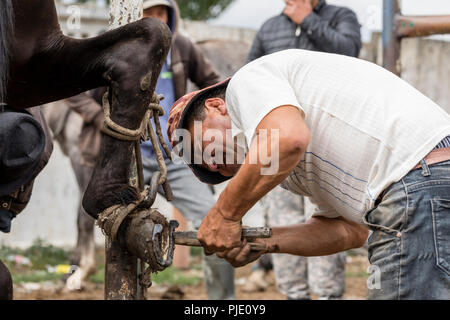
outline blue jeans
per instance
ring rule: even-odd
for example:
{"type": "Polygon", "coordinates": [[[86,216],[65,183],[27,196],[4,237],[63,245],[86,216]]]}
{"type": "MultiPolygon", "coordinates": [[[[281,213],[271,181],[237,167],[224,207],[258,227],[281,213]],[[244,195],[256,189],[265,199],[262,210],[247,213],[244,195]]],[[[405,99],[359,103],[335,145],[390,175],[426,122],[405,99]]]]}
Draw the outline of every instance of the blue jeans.
{"type": "Polygon", "coordinates": [[[365,221],[367,225],[373,232],[369,238],[369,260],[371,264],[371,275],[368,294],[368,299],[450,299],[450,160],[429,166],[422,161],[422,168],[411,171],[402,179],[385,190],[382,195],[380,203],[365,215],[365,221]]]}

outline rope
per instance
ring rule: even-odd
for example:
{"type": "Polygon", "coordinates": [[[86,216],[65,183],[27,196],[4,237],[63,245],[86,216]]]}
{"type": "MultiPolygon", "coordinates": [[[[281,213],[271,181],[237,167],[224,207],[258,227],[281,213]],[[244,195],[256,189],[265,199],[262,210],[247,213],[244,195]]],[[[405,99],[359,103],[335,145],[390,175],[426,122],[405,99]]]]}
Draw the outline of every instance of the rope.
{"type": "Polygon", "coordinates": [[[118,124],[111,119],[111,107],[109,101],[109,94],[107,91],[102,98],[105,116],[105,120],[101,131],[106,134],[116,139],[127,141],[137,141],[135,146],[137,166],[141,190],[143,189],[143,167],[139,144],[140,140],[146,141],[151,140],[155,153],[157,161],[161,174],[159,178],[158,185],[162,185],[166,194],[166,198],[170,201],[173,197],[170,187],[167,182],[167,170],[162,152],[159,143],[161,144],[165,153],[170,160],[171,158],[171,153],[162,134],[159,118],[164,115],[164,110],[160,104],[160,101],[164,98],[154,93],[150,103],[142,121],[139,129],[133,130],[124,127],[118,124]],[[156,128],[154,130],[150,118],[154,118],[156,128]]]}
{"type": "MultiPolygon", "coordinates": [[[[117,234],[119,229],[126,217],[138,207],[150,208],[153,204],[155,200],[158,187],[162,186],[168,201],[173,200],[173,194],[167,179],[167,169],[160,145],[169,159],[171,159],[171,153],[162,134],[159,118],[164,115],[164,110],[160,104],[163,97],[154,93],[138,130],[132,130],[124,127],[114,122],[111,118],[111,107],[108,99],[109,94],[107,91],[103,97],[103,104],[105,116],[105,120],[101,131],[105,134],[118,140],[134,142],[134,146],[138,179],[138,184],[139,190],[143,190],[140,194],[137,200],[127,205],[115,205],[108,208],[99,214],[97,223],[104,233],[113,240],[117,240],[117,234]],[[152,144],[160,171],[155,173],[152,177],[149,187],[144,190],[143,166],[140,145],[141,140],[146,141],[151,140],[152,144]],[[155,131],[150,120],[152,117],[155,122],[155,131]]],[[[145,263],[141,260],[141,273],[139,276],[139,283],[142,289],[148,289],[152,284],[151,273],[158,270],[155,266],[150,266],[145,269],[145,263]]],[[[142,294],[145,300],[145,290],[142,290],[142,294]]]]}
{"type": "Polygon", "coordinates": [[[117,234],[120,226],[127,216],[132,212],[144,201],[148,194],[149,190],[147,189],[140,193],[139,198],[135,201],[125,206],[123,205],[115,205],[108,208],[99,214],[97,221],[98,226],[103,230],[105,234],[113,240],[117,240],[117,234]]]}
{"type": "Polygon", "coordinates": [[[103,96],[102,100],[104,109],[105,119],[104,126],[107,130],[109,132],[113,131],[117,139],[122,139],[128,141],[132,138],[139,139],[139,138],[144,130],[145,124],[149,121],[150,115],[150,110],[147,110],[142,121],[139,129],[134,130],[128,129],[114,122],[111,118],[111,107],[109,101],[109,97],[108,99],[109,92],[106,92],[103,96]]]}
{"type": "Polygon", "coordinates": [[[165,152],[170,156],[170,152],[161,133],[161,129],[159,117],[164,115],[164,111],[160,103],[161,97],[154,94],[138,130],[132,130],[124,127],[114,122],[111,118],[111,108],[108,97],[110,93],[106,92],[103,97],[103,103],[105,119],[102,132],[118,140],[134,142],[134,146],[137,169],[139,189],[143,190],[140,195],[139,199],[127,205],[115,205],[108,208],[99,214],[98,220],[98,224],[111,239],[116,240],[118,230],[125,218],[139,206],[143,203],[147,209],[152,205],[155,200],[155,192],[151,192],[150,199],[149,197],[150,190],[155,191],[160,184],[167,192],[166,197],[170,200],[172,197],[171,189],[167,182],[167,170],[163,156],[158,141],[161,143],[165,152]],[[159,180],[152,179],[151,187],[144,189],[143,166],[140,145],[141,140],[146,141],[151,139],[160,171],[155,177],[159,180]],[[156,135],[150,119],[155,118],[156,131],[156,135]]]}

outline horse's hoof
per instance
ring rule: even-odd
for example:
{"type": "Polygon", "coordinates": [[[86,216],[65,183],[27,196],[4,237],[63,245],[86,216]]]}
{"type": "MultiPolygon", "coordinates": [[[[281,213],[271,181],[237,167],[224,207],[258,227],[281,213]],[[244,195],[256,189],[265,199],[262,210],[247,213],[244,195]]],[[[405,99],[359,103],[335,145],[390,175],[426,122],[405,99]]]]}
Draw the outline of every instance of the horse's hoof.
{"type": "Polygon", "coordinates": [[[67,279],[65,287],[65,290],[71,292],[77,291],[81,291],[84,287],[83,280],[83,274],[80,268],[79,268],[67,279]]]}

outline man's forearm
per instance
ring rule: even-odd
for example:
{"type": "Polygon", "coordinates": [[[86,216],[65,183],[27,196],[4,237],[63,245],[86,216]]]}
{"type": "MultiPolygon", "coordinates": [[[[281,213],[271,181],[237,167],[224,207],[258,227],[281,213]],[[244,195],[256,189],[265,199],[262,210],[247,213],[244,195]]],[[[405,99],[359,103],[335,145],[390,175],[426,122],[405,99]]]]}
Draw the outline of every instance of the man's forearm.
{"type": "Polygon", "coordinates": [[[261,240],[268,245],[269,252],[276,253],[285,253],[303,256],[321,256],[328,255],[347,250],[360,247],[365,243],[368,235],[368,230],[364,227],[354,222],[341,218],[336,218],[332,219],[321,217],[313,217],[305,223],[291,226],[272,228],[273,233],[272,238],[261,240]]]}
{"type": "Polygon", "coordinates": [[[261,172],[265,167],[260,163],[256,164],[249,164],[249,160],[251,152],[256,153],[259,147],[254,143],[249,153],[246,158],[245,164],[241,167],[234,179],[232,179],[226,188],[222,193],[217,203],[219,209],[225,217],[235,220],[239,219],[260,199],[268,192],[279,184],[291,173],[298,163],[305,150],[297,149],[293,150],[290,146],[280,141],[280,148],[278,157],[279,165],[279,169],[274,175],[262,175],[261,172]]]}
{"type": "Polygon", "coordinates": [[[343,218],[335,218],[331,219],[320,217],[313,217],[305,223],[301,224],[283,227],[276,227],[272,228],[273,234],[271,238],[265,239],[255,239],[251,241],[266,245],[267,251],[252,251],[249,243],[244,242],[241,246],[233,248],[217,253],[218,256],[225,259],[236,268],[247,264],[254,261],[260,256],[265,253],[284,253],[302,256],[324,256],[363,246],[368,236],[368,230],[361,225],[343,218]]]}
{"type": "Polygon", "coordinates": [[[216,207],[224,217],[233,220],[238,220],[260,199],[268,192],[282,182],[294,169],[298,164],[307,148],[310,132],[299,109],[293,106],[281,106],[271,111],[260,123],[256,129],[257,133],[267,133],[266,135],[258,134],[254,137],[245,161],[234,178],[229,183],[218,199],[216,207]],[[260,156],[262,150],[267,150],[270,163],[263,164],[260,156]],[[275,129],[278,140],[273,139],[272,133],[275,129]],[[275,172],[266,172],[269,167],[275,172]]]}

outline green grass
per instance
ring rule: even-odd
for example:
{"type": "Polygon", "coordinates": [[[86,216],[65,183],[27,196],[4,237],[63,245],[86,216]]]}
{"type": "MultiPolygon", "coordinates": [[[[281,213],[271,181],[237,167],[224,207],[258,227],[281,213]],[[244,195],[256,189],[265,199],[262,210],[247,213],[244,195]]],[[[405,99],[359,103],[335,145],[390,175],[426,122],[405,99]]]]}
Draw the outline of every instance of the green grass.
{"type": "Polygon", "coordinates": [[[90,277],[89,280],[90,282],[98,284],[103,284],[105,281],[105,270],[103,266],[102,268],[98,268],[95,274],[90,277]]]}
{"type": "Polygon", "coordinates": [[[54,273],[50,273],[43,271],[38,271],[36,272],[20,274],[22,273],[16,273],[12,274],[13,282],[16,283],[35,282],[56,281],[60,280],[62,275],[54,273]]]}
{"type": "Polygon", "coordinates": [[[46,243],[42,239],[38,239],[33,242],[32,246],[24,250],[16,248],[12,248],[4,246],[0,246],[0,259],[8,265],[8,267],[16,267],[13,262],[7,260],[8,255],[21,255],[29,259],[32,263],[31,270],[46,270],[46,265],[54,266],[60,264],[69,264],[70,260],[70,252],[46,243]]]}
{"type": "Polygon", "coordinates": [[[190,275],[186,275],[185,272],[173,267],[170,267],[165,270],[156,274],[152,274],[152,279],[153,283],[158,284],[183,285],[197,285],[201,281],[200,277],[190,275]]]}
{"type": "Polygon", "coordinates": [[[47,244],[43,240],[37,239],[31,247],[23,251],[23,255],[29,258],[33,265],[33,269],[45,270],[47,265],[54,266],[60,264],[70,264],[70,252],[47,244]]]}
{"type": "Polygon", "coordinates": [[[353,278],[361,278],[368,277],[371,275],[364,271],[360,271],[358,272],[346,272],[346,277],[353,278]]]}
{"type": "MultiPolygon", "coordinates": [[[[47,272],[47,266],[55,266],[61,264],[70,264],[70,258],[71,252],[51,245],[46,243],[41,239],[37,239],[32,246],[26,249],[20,249],[3,246],[0,247],[0,258],[8,267],[12,274],[14,283],[32,282],[55,281],[61,279],[62,275],[54,273],[47,272]],[[27,258],[31,261],[32,265],[28,266],[24,265],[20,266],[6,259],[10,255],[21,255],[27,258]]],[[[155,284],[184,285],[195,285],[202,281],[201,277],[193,275],[188,272],[172,267],[170,267],[165,270],[156,274],[152,274],[152,279],[155,284]]],[[[101,250],[97,250],[97,270],[95,274],[90,277],[90,281],[97,284],[104,284],[105,277],[104,252],[101,250]]],[[[196,262],[192,262],[190,270],[202,270],[201,261],[202,248],[193,247],[191,250],[191,255],[196,262]]]]}
{"type": "Polygon", "coordinates": [[[191,247],[191,256],[194,257],[198,257],[202,255],[203,249],[202,247],[191,247]]]}
{"type": "Polygon", "coordinates": [[[4,246],[0,246],[0,258],[8,267],[12,275],[14,283],[31,282],[56,281],[63,276],[59,274],[47,272],[47,266],[55,266],[61,264],[69,264],[71,252],[62,249],[46,243],[42,239],[38,239],[33,242],[32,246],[26,249],[13,248],[4,246]],[[7,257],[11,255],[20,255],[29,259],[32,265],[16,265],[14,261],[8,261],[7,257]]]}
{"type": "Polygon", "coordinates": [[[105,254],[104,250],[96,250],[96,264],[97,270],[96,268],[96,273],[89,278],[89,282],[90,281],[97,284],[103,284],[105,281],[105,254]]]}
{"type": "MultiPolygon", "coordinates": [[[[190,275],[185,271],[172,267],[170,267],[165,270],[156,274],[152,274],[152,279],[153,283],[158,284],[181,285],[196,285],[203,280],[199,277],[190,275]]],[[[103,284],[105,279],[104,252],[99,251],[97,255],[97,270],[95,274],[91,276],[89,280],[94,283],[99,284],[103,284]]],[[[203,248],[193,247],[191,249],[191,255],[196,262],[191,263],[190,270],[202,270],[201,259],[200,259],[203,248]]]]}
{"type": "MultiPolygon", "coordinates": [[[[195,285],[203,280],[199,277],[186,274],[186,272],[173,267],[170,267],[165,270],[156,274],[152,274],[152,282],[156,284],[182,285],[195,285]]],[[[103,284],[105,279],[105,272],[104,268],[98,268],[97,272],[91,276],[89,280],[94,283],[99,284],[103,284]]],[[[190,268],[197,270],[201,269],[201,265],[194,265],[190,268]]]]}

